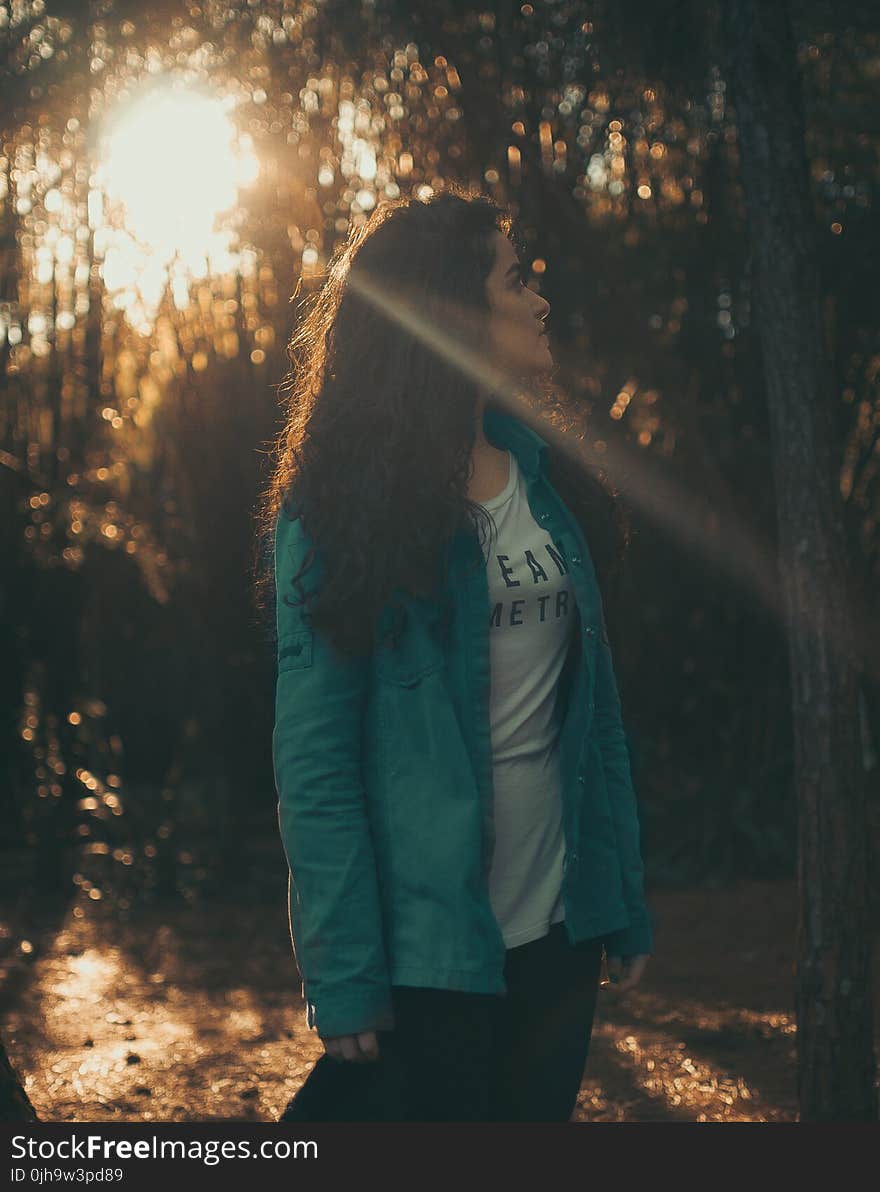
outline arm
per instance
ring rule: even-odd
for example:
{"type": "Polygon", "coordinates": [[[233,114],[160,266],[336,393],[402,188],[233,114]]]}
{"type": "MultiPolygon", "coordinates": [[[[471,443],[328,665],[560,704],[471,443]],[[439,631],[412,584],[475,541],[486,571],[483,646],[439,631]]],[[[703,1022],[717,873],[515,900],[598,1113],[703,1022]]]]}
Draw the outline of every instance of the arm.
{"type": "Polygon", "coordinates": [[[601,628],[596,648],[595,710],[594,717],[604,773],[618,842],[624,897],[631,921],[627,927],[611,933],[604,939],[608,956],[628,956],[653,953],[653,920],[644,896],[644,872],[640,846],[640,832],[636,796],[633,788],[629,755],[622,723],[621,706],[605,619],[603,610],[601,628]]]}
{"type": "MultiPolygon", "coordinates": [[[[393,1028],[389,977],[384,947],[378,883],[361,769],[362,704],[366,683],[368,660],[344,658],[324,636],[313,631],[303,617],[304,609],[285,603],[283,597],[298,598],[291,584],[308,547],[302,526],[280,514],[276,527],[275,562],[278,662],[275,721],[272,742],[280,833],[289,867],[289,908],[291,937],[308,1007],[308,1024],[325,1037],[393,1028]]],[[[301,579],[304,589],[312,585],[321,560],[315,560],[301,579]]]]}

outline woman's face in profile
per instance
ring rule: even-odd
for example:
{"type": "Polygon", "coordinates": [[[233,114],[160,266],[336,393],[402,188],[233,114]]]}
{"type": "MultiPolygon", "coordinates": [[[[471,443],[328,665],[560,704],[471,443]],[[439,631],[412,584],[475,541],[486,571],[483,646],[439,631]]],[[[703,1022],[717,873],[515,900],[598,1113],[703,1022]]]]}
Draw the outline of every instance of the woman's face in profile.
{"type": "Polygon", "coordinates": [[[490,305],[489,337],[491,349],[498,364],[506,370],[519,375],[532,375],[552,368],[553,360],[543,322],[550,308],[547,300],[527,287],[522,276],[520,262],[512,243],[503,233],[495,231],[495,263],[487,279],[487,294],[490,305]]]}

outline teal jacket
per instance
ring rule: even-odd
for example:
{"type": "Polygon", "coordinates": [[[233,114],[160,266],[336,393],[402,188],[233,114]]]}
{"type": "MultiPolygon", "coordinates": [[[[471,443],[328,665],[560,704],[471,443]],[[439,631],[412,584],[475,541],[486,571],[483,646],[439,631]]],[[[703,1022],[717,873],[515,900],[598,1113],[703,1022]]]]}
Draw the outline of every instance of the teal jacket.
{"type": "MultiPolygon", "coordinates": [[[[278,646],[273,758],[280,832],[289,868],[288,899],[290,932],[307,1006],[307,1023],[324,1037],[393,1027],[392,983],[503,994],[506,946],[489,902],[488,877],[494,839],[489,697],[489,596],[485,566],[476,530],[459,531],[450,544],[447,584],[453,616],[441,617],[441,601],[399,593],[404,617],[387,606],[378,622],[377,645],[367,657],[349,660],[310,627],[307,615],[283,599],[309,545],[300,522],[280,513],[276,526],[275,565],[278,646]]],[[[489,439],[514,453],[525,478],[531,513],[549,532],[569,571],[577,606],[575,634],[558,688],[565,860],[563,882],[566,933],[572,942],[602,936],[607,956],[653,952],[652,917],[645,900],[637,807],[601,598],[590,554],[580,528],[545,476],[545,441],[525,423],[494,407],[487,407],[484,424],[489,439]]],[[[321,582],[319,555],[301,580],[307,591],[321,582]]]]}

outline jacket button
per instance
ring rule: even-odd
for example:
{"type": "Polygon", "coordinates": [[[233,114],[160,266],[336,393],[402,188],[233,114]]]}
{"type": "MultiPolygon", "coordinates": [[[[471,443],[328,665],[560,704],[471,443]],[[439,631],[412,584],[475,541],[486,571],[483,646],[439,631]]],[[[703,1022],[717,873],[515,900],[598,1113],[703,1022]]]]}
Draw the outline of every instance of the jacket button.
{"type": "Polygon", "coordinates": [[[585,775],[581,772],[578,776],[578,780],[581,784],[585,784],[586,780],[585,775]]]}
{"type": "Polygon", "coordinates": [[[595,632],[594,628],[591,626],[587,626],[584,631],[586,636],[589,637],[593,636],[595,632]]]}
{"type": "Polygon", "coordinates": [[[571,864],[577,864],[579,860],[579,856],[578,856],[577,852],[571,852],[569,860],[571,864]]]}
{"type": "Polygon", "coordinates": [[[571,557],[571,562],[576,565],[581,563],[580,555],[574,554],[571,557]]]}
{"type": "Polygon", "coordinates": [[[546,523],[549,519],[549,513],[545,511],[539,515],[539,519],[542,523],[546,523]]]}

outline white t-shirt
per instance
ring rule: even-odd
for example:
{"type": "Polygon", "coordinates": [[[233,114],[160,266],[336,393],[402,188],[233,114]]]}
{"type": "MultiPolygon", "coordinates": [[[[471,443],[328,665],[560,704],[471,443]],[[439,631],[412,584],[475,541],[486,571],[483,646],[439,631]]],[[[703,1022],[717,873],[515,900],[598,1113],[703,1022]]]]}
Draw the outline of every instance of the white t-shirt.
{"type": "Polygon", "coordinates": [[[491,724],[494,797],[495,845],[489,878],[490,900],[508,949],[545,936],[551,924],[564,919],[561,891],[564,844],[558,749],[559,725],[554,714],[557,686],[565,661],[574,619],[574,595],[565,561],[547,532],[533,518],[514,454],[508,451],[510,466],[508,482],[499,496],[481,503],[493,519],[498,532],[484,545],[490,601],[491,724]]]}

